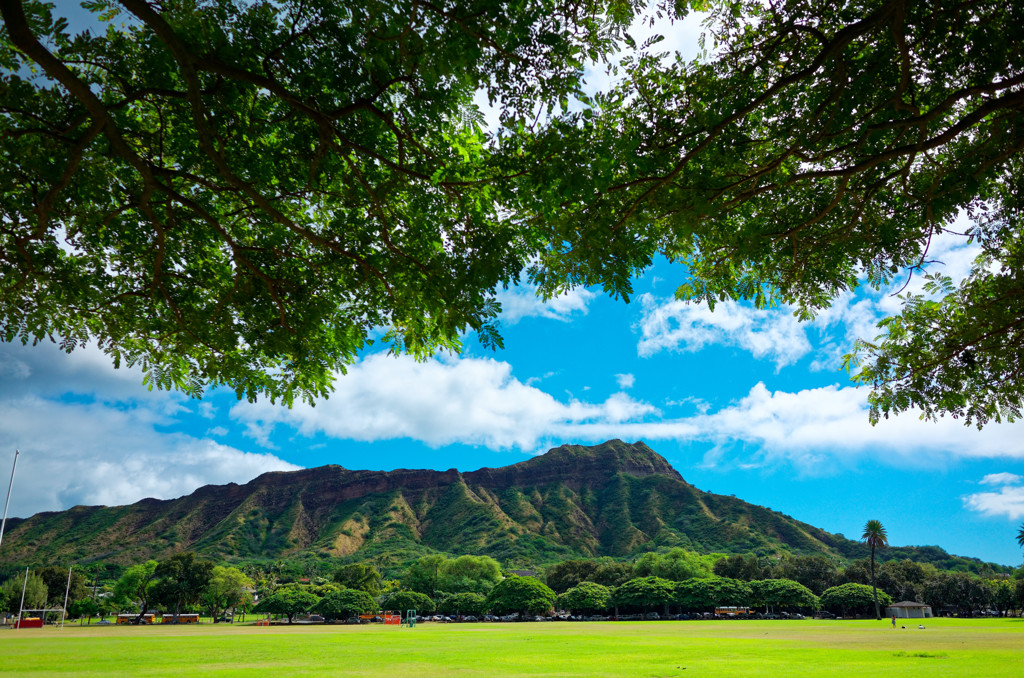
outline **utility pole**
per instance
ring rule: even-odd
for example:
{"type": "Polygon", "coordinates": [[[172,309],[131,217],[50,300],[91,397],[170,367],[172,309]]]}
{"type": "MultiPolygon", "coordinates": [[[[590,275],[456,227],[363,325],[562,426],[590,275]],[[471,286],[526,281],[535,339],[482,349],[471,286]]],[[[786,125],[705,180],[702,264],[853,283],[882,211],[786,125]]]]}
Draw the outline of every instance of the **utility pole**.
{"type": "Polygon", "coordinates": [[[2,522],[0,522],[0,544],[2,544],[3,537],[6,521],[9,503],[12,490],[14,477],[18,458],[20,451],[16,449],[8,491],[4,509],[2,522]]]}

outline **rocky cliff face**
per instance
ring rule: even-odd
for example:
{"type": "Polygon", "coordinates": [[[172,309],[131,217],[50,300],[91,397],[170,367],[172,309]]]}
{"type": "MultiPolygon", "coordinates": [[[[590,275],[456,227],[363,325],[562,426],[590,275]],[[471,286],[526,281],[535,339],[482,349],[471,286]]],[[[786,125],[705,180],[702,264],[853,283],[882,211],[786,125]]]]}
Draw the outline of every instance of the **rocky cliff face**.
{"type": "Polygon", "coordinates": [[[502,559],[543,562],[576,556],[625,556],[662,546],[680,546],[708,551],[832,553],[846,540],[774,512],[733,498],[704,493],[689,485],[667,461],[642,442],[630,444],[615,440],[596,446],[565,445],[519,464],[470,472],[421,470],[353,471],[334,465],[298,471],[265,474],[244,485],[206,486],[185,497],[165,501],[149,499],[124,507],[77,507],[61,512],[40,514],[14,524],[5,537],[0,563],[105,560],[128,563],[190,549],[216,559],[280,558],[305,553],[356,556],[390,552],[411,555],[432,551],[487,554],[502,559]]]}

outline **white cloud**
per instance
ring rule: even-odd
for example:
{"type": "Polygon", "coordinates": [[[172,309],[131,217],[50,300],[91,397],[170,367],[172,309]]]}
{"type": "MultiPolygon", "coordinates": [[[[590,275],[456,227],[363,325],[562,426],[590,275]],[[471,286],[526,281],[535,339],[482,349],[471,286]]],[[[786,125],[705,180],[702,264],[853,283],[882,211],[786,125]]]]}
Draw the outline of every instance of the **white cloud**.
{"type": "MultiPolygon", "coordinates": [[[[849,352],[858,338],[872,340],[881,333],[876,324],[883,318],[900,312],[903,303],[896,294],[923,294],[924,276],[919,270],[908,281],[903,277],[886,290],[876,291],[866,288],[840,293],[828,308],[820,310],[813,321],[801,324],[793,314],[795,307],[786,305],[773,309],[757,310],[749,304],[728,301],[717,304],[714,313],[705,305],[645,294],[640,296],[642,316],[638,326],[641,335],[638,344],[638,355],[649,357],[663,351],[696,352],[712,345],[736,347],[749,353],[755,358],[770,360],[778,370],[812,354],[810,369],[814,371],[839,369],[843,355],[849,352]],[[807,337],[812,332],[815,337],[814,345],[807,337]]],[[[944,273],[957,282],[967,275],[981,248],[955,232],[945,232],[932,238],[925,266],[928,271],[944,273]]],[[[965,216],[951,226],[960,230],[968,228],[965,216]]]]}
{"type": "Polygon", "coordinates": [[[1004,516],[1011,520],[1016,520],[1024,516],[1024,477],[1008,472],[986,474],[978,483],[982,485],[1001,486],[998,491],[989,491],[970,494],[963,498],[965,507],[984,515],[997,517],[1004,516]]]}
{"type": "Polygon", "coordinates": [[[979,484],[992,485],[1012,485],[1021,484],[1024,479],[1022,476],[1006,472],[990,474],[983,477],[979,484]]]}
{"type": "Polygon", "coordinates": [[[630,421],[614,424],[603,422],[583,423],[572,428],[573,440],[596,440],[612,438],[714,443],[715,448],[704,461],[709,465],[736,463],[748,468],[784,464],[812,473],[832,473],[858,459],[870,457],[887,464],[908,467],[933,467],[959,457],[1024,459],[1024,451],[1018,443],[1024,431],[1024,424],[990,426],[980,432],[951,419],[930,422],[922,421],[911,411],[900,417],[884,420],[874,427],[869,424],[863,390],[833,386],[789,392],[781,391],[772,392],[759,382],[738,402],[714,412],[673,419],[630,421]]]}
{"type": "Polygon", "coordinates": [[[114,408],[101,403],[65,403],[34,396],[24,396],[0,401],[0,449],[21,451],[11,503],[11,515],[27,516],[43,510],[58,510],[77,504],[122,505],[147,497],[172,498],[186,494],[203,485],[247,481],[266,471],[299,468],[272,455],[248,453],[212,441],[181,434],[159,433],[155,427],[170,422],[161,408],[142,407],[114,408]]]}
{"type": "Polygon", "coordinates": [[[586,315],[591,301],[595,298],[596,294],[584,288],[576,288],[546,301],[537,296],[535,287],[527,285],[520,285],[507,290],[498,290],[497,298],[502,306],[501,320],[509,324],[514,324],[524,317],[540,317],[564,321],[568,321],[576,314],[586,315]]]}
{"type": "Polygon", "coordinates": [[[1018,443],[1024,433],[1024,424],[994,425],[979,431],[950,418],[933,422],[921,421],[913,411],[871,427],[867,417],[866,390],[836,385],[793,392],[771,391],[759,382],[741,399],[714,412],[704,405],[689,417],[666,418],[658,408],[619,392],[599,403],[570,398],[564,401],[516,379],[507,363],[482,359],[432,360],[420,364],[409,358],[373,354],[351,368],[331,398],[312,407],[300,403],[290,410],[263,403],[237,403],[230,415],[247,426],[251,437],[268,444],[276,426],[295,429],[304,436],[322,434],[332,438],[364,441],[409,438],[434,446],[456,443],[480,445],[490,448],[534,450],[547,441],[599,442],[611,438],[713,443],[715,451],[705,463],[736,463],[748,466],[790,465],[809,472],[836,472],[835,460],[845,463],[868,457],[896,466],[923,467],[942,465],[955,458],[993,458],[1024,459],[1024,449],[1018,443]]]}
{"type": "Polygon", "coordinates": [[[633,387],[635,383],[635,375],[628,373],[624,374],[616,374],[615,377],[620,389],[629,389],[633,387]]]}
{"type": "Polygon", "coordinates": [[[266,445],[277,425],[293,427],[306,436],[322,433],[333,438],[366,441],[409,437],[435,447],[453,443],[478,444],[493,449],[518,448],[531,451],[549,437],[561,438],[585,423],[618,424],[657,414],[656,408],[618,392],[602,403],[588,403],[573,399],[564,402],[513,377],[510,364],[489,359],[471,358],[417,362],[411,358],[373,354],[351,367],[347,375],[336,382],[334,394],[314,407],[299,403],[289,410],[261,401],[254,404],[241,402],[232,407],[232,417],[245,423],[250,436],[266,445]]]}
{"type": "Polygon", "coordinates": [[[114,370],[113,361],[94,344],[85,345],[68,354],[51,342],[44,341],[35,346],[0,342],[0,394],[7,397],[32,394],[39,395],[58,395],[66,393],[94,394],[108,401],[125,400],[144,402],[165,407],[176,407],[173,403],[186,400],[181,394],[156,390],[150,391],[142,386],[143,374],[141,369],[123,366],[114,370]]]}
{"type": "Polygon", "coordinates": [[[640,356],[649,357],[661,351],[696,352],[710,345],[734,346],[749,352],[756,358],[770,359],[779,368],[794,363],[812,350],[802,325],[788,309],[761,310],[734,302],[719,303],[713,312],[705,304],[695,304],[674,299],[660,300],[646,293],[638,297],[644,313],[638,326],[642,335],[637,347],[640,356]]]}
{"type": "Polygon", "coordinates": [[[873,456],[884,462],[908,466],[933,465],[952,457],[1024,458],[1024,451],[1018,443],[1024,430],[1023,424],[995,425],[979,431],[951,418],[943,418],[936,422],[923,421],[912,411],[891,419],[884,419],[874,426],[869,423],[864,389],[833,386],[789,392],[770,392],[761,382],[736,404],[697,420],[706,435],[716,442],[726,444],[738,441],[760,446],[759,456],[762,463],[784,460],[808,468],[827,459],[873,456]]]}
{"type": "Polygon", "coordinates": [[[1015,486],[1004,486],[997,492],[984,492],[972,494],[964,497],[964,505],[969,509],[988,516],[998,517],[1003,516],[1011,520],[1017,520],[1024,516],[1024,486],[1017,485],[1015,486]]]}

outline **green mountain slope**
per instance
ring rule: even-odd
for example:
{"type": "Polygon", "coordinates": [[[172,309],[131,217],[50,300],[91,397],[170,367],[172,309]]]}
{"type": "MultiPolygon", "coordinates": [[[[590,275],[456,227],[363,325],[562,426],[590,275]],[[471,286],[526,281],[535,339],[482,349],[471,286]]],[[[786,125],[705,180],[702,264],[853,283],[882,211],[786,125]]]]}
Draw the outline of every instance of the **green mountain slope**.
{"type": "MultiPolygon", "coordinates": [[[[385,554],[400,561],[431,551],[490,555],[500,560],[538,564],[573,557],[627,557],[644,551],[679,546],[703,552],[826,555],[847,559],[866,555],[864,546],[763,507],[696,489],[645,443],[628,444],[615,440],[591,447],[565,445],[519,464],[470,472],[417,470],[353,471],[334,465],[292,472],[267,473],[244,485],[206,486],[185,497],[165,501],[148,499],[124,507],[77,507],[10,522],[0,564],[106,561],[124,564],[168,556],[185,548],[218,560],[278,559],[304,556],[368,558],[385,554]]],[[[939,561],[950,556],[937,547],[887,549],[887,556],[939,561]]]]}

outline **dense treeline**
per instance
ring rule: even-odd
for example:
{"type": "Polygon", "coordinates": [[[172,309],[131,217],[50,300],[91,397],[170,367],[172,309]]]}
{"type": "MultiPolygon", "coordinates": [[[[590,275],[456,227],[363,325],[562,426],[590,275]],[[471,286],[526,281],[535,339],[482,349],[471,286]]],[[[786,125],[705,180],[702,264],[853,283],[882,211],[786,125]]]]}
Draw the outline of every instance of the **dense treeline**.
{"type": "MultiPolygon", "coordinates": [[[[295,564],[282,561],[233,567],[202,560],[190,551],[128,567],[108,582],[74,569],[67,591],[68,571],[57,567],[40,568],[28,575],[14,575],[0,586],[0,611],[17,612],[24,584],[26,608],[61,607],[67,592],[69,615],[82,618],[121,612],[135,614],[201,612],[222,619],[249,612],[279,615],[291,622],[297,615],[316,614],[327,620],[342,620],[383,610],[464,616],[545,614],[557,609],[579,616],[610,614],[707,614],[723,607],[751,608],[765,614],[826,612],[842,616],[869,615],[874,606],[868,562],[858,559],[843,567],[835,560],[819,556],[758,557],[753,555],[703,555],[678,548],[660,553],[648,552],[631,562],[603,558],[565,560],[540,572],[509,570],[489,556],[428,554],[404,566],[381,567],[368,563],[333,564],[333,570],[305,577],[295,564]]],[[[928,603],[937,614],[974,615],[988,610],[1016,615],[1024,608],[1024,567],[1011,576],[993,571],[981,575],[940,569],[906,559],[886,561],[877,568],[876,580],[882,605],[905,600],[928,603]]]]}

